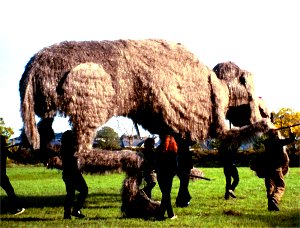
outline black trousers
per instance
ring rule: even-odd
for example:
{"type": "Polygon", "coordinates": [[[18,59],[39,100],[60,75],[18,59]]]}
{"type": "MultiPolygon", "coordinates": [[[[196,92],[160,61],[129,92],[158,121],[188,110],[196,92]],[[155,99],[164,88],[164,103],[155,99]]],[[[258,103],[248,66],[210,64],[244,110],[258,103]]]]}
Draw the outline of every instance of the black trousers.
{"type": "Polygon", "coordinates": [[[20,207],[20,203],[18,198],[15,193],[14,190],[13,186],[12,186],[8,177],[5,172],[3,173],[1,173],[1,177],[0,181],[1,186],[5,191],[8,197],[8,199],[10,203],[10,208],[16,208],[20,207]]]}
{"type": "Polygon", "coordinates": [[[170,218],[174,216],[173,208],[171,202],[171,194],[173,179],[175,175],[175,172],[157,172],[157,180],[162,194],[162,198],[160,208],[160,217],[164,217],[165,212],[167,211],[168,217],[170,218]]]}
{"type": "Polygon", "coordinates": [[[237,186],[239,182],[239,176],[238,171],[236,165],[232,164],[233,165],[225,165],[224,168],[224,173],[226,180],[226,192],[230,191],[228,190],[232,190],[234,191],[237,186]],[[233,182],[232,180],[233,178],[233,182]]]}
{"type": "Polygon", "coordinates": [[[188,189],[190,178],[190,169],[181,169],[177,171],[177,175],[180,181],[180,184],[178,194],[176,199],[176,203],[178,206],[183,205],[187,205],[191,199],[191,196],[188,189]]]}
{"type": "Polygon", "coordinates": [[[70,213],[72,206],[74,211],[79,210],[82,208],[86,198],[88,194],[88,187],[82,175],[78,174],[79,175],[71,176],[63,176],[63,179],[65,183],[67,195],[66,194],[64,208],[65,212],[70,213]],[[74,204],[75,196],[75,191],[79,191],[76,202],[74,204]]]}
{"type": "Polygon", "coordinates": [[[1,174],[1,186],[5,191],[7,195],[10,199],[12,199],[16,198],[16,196],[13,188],[11,184],[7,175],[5,174],[1,174]]]}

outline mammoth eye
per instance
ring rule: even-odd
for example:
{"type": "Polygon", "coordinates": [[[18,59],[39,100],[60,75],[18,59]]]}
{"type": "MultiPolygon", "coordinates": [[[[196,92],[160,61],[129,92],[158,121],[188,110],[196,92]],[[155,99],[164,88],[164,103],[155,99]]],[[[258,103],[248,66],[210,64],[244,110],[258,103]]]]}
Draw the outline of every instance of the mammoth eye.
{"type": "Polygon", "coordinates": [[[244,76],[244,74],[242,74],[239,79],[240,83],[243,85],[247,84],[246,83],[246,80],[244,76]]]}

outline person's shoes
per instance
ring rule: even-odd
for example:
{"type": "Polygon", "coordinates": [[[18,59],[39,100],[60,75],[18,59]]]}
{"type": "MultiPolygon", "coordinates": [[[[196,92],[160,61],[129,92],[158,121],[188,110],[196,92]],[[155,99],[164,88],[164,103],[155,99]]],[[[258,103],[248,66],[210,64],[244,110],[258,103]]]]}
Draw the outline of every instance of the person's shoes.
{"type": "Polygon", "coordinates": [[[172,220],[177,219],[177,215],[174,214],[170,219],[172,220]]]}
{"type": "Polygon", "coordinates": [[[72,212],[72,216],[74,216],[78,218],[83,218],[86,216],[82,214],[80,210],[75,210],[72,212]]]}
{"type": "Polygon", "coordinates": [[[12,212],[12,214],[17,215],[18,215],[24,212],[25,210],[25,208],[15,208],[12,212]]]}
{"type": "Polygon", "coordinates": [[[229,192],[229,194],[232,198],[236,198],[236,196],[233,190],[230,189],[229,192]]]}
{"type": "Polygon", "coordinates": [[[64,212],[64,217],[62,218],[67,219],[71,219],[71,217],[70,213],[66,212],[64,212]]]}
{"type": "Polygon", "coordinates": [[[186,207],[188,207],[190,205],[190,201],[186,202],[185,203],[183,202],[176,202],[176,206],[179,207],[183,207],[181,208],[186,207]]]}
{"type": "Polygon", "coordinates": [[[273,199],[272,199],[268,201],[268,210],[271,211],[279,211],[279,208],[277,202],[273,199]]]}

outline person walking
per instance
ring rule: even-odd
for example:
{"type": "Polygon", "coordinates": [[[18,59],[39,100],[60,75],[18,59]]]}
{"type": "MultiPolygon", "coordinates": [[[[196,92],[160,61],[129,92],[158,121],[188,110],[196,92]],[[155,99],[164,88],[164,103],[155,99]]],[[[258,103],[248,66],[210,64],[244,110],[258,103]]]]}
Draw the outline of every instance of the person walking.
{"type": "Polygon", "coordinates": [[[168,218],[172,219],[176,219],[178,217],[173,213],[173,208],[171,202],[171,194],[173,179],[176,174],[177,168],[177,155],[178,147],[176,142],[173,136],[168,135],[161,138],[162,142],[158,148],[157,155],[157,179],[162,195],[161,203],[159,211],[158,219],[163,221],[166,210],[167,212],[168,218]]]}
{"type": "Polygon", "coordinates": [[[224,197],[226,201],[230,198],[228,197],[236,198],[236,196],[234,192],[236,187],[238,186],[240,180],[238,170],[236,164],[236,158],[238,150],[239,146],[240,148],[240,143],[233,139],[232,138],[229,142],[228,140],[221,141],[219,148],[219,153],[220,153],[223,164],[223,170],[225,177],[226,184],[225,187],[225,195],[224,197]]]}
{"type": "Polygon", "coordinates": [[[81,213],[82,208],[88,193],[88,187],[83,177],[81,172],[78,167],[77,159],[74,155],[75,151],[75,138],[74,133],[70,130],[63,132],[61,140],[61,148],[60,152],[62,161],[63,171],[63,179],[65,183],[67,193],[65,198],[64,209],[64,219],[71,219],[71,215],[79,218],[83,218],[86,216],[81,213]],[[79,193],[76,201],[74,204],[75,194],[76,189],[79,193]]]}
{"type": "Polygon", "coordinates": [[[152,193],[151,195],[152,190],[155,186],[157,181],[156,177],[155,168],[155,163],[156,159],[155,157],[154,146],[155,142],[154,138],[147,138],[144,143],[144,149],[142,152],[144,156],[143,176],[146,183],[145,188],[144,186],[143,190],[148,197],[149,198],[151,199],[152,193]]]}
{"type": "Polygon", "coordinates": [[[25,208],[21,207],[19,199],[15,193],[13,186],[11,184],[6,172],[6,166],[7,156],[12,153],[8,150],[7,145],[7,137],[2,135],[1,134],[0,145],[0,157],[1,173],[0,182],[1,186],[5,191],[8,197],[9,202],[11,208],[10,209],[12,214],[17,215],[23,213],[25,210],[25,208]]]}
{"type": "Polygon", "coordinates": [[[288,155],[284,146],[289,144],[295,141],[295,137],[290,128],[290,137],[284,139],[280,138],[280,134],[278,130],[274,129],[270,129],[267,133],[267,139],[263,143],[265,147],[265,179],[265,185],[267,194],[268,204],[268,211],[279,211],[279,204],[283,195],[285,191],[285,186],[284,175],[288,172],[289,159],[288,155]]]}

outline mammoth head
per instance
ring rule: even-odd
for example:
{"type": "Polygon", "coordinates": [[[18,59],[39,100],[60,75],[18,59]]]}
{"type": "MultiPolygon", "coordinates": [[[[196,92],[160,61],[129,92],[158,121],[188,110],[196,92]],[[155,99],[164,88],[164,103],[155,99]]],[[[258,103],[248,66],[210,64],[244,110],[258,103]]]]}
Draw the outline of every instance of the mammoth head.
{"type": "Polygon", "coordinates": [[[261,98],[256,97],[254,90],[254,85],[253,78],[252,74],[244,70],[240,69],[237,65],[232,62],[218,63],[213,69],[215,73],[220,80],[224,81],[228,88],[229,97],[228,98],[228,104],[226,108],[226,112],[225,117],[235,126],[240,127],[251,124],[255,123],[263,118],[269,118],[269,113],[261,98]]]}

